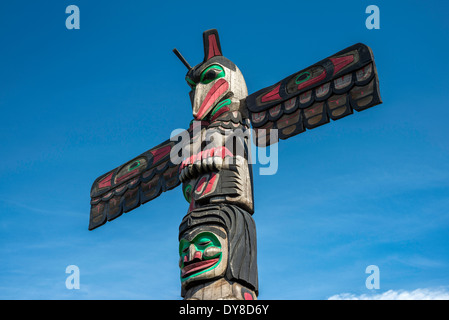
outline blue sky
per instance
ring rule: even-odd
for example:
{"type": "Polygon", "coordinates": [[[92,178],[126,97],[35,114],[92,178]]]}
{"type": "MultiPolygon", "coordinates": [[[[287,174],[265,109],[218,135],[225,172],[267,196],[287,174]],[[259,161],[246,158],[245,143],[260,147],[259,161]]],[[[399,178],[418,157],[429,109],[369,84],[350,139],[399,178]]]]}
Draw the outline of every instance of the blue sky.
{"type": "Polygon", "coordinates": [[[225,5],[216,2],[82,1],[23,1],[5,2],[0,5],[0,108],[3,120],[0,129],[0,299],[180,299],[177,241],[179,224],[188,206],[178,188],[96,230],[88,232],[90,190],[93,179],[166,140],[174,129],[187,127],[192,118],[184,67],[171,51],[176,46],[193,66],[203,60],[202,31],[218,28],[224,55],[236,63],[244,74],[250,94],[357,42],[363,42],[373,49],[379,75],[383,104],[302,134],[279,144],[279,170],[273,177],[254,174],[260,299],[323,299],[348,294],[354,297],[380,295],[390,292],[447,292],[449,288],[449,172],[448,89],[448,3],[444,1],[311,1],[255,2],[227,1],[225,5]],[[65,8],[72,3],[81,9],[80,30],[67,30],[65,8]],[[380,30],[367,30],[365,8],[372,3],[380,7],[380,30]],[[367,290],[365,267],[376,264],[380,270],[380,290],[367,290]],[[80,290],[67,290],[65,268],[76,264],[80,270],[80,290]]]}

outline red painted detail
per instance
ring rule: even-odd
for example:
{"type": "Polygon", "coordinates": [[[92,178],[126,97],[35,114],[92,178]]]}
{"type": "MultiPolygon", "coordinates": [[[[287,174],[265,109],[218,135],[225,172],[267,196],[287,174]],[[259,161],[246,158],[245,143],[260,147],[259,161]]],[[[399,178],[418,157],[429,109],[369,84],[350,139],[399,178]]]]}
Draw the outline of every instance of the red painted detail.
{"type": "Polygon", "coordinates": [[[337,105],[341,104],[340,103],[339,99],[330,99],[329,102],[334,103],[337,105]]]}
{"type": "Polygon", "coordinates": [[[190,212],[194,209],[196,208],[195,201],[192,197],[189,207],[188,212],[190,212]]]}
{"type": "Polygon", "coordinates": [[[153,154],[153,164],[157,163],[157,162],[165,156],[170,153],[171,149],[171,146],[170,145],[163,147],[156,150],[150,152],[153,154]]]}
{"type": "Polygon", "coordinates": [[[203,191],[203,195],[205,195],[209,193],[211,191],[214,184],[215,180],[217,176],[214,172],[213,174],[212,172],[211,177],[204,192],[203,191]]]}
{"type": "Polygon", "coordinates": [[[196,192],[199,192],[197,193],[201,192],[204,187],[205,182],[206,184],[207,178],[205,177],[203,177],[198,183],[196,190],[196,192]]]}
{"type": "Polygon", "coordinates": [[[194,254],[193,260],[194,259],[202,259],[202,255],[200,251],[196,251],[194,254]]]}
{"type": "Polygon", "coordinates": [[[103,199],[101,200],[107,201],[108,197],[110,197],[112,193],[112,192],[113,191],[109,192],[101,198],[103,199]]]}
{"type": "Polygon", "coordinates": [[[127,187],[126,185],[123,186],[115,189],[115,192],[116,194],[121,192],[121,191],[127,187]]]}
{"type": "Polygon", "coordinates": [[[353,62],[354,60],[354,56],[352,55],[347,56],[334,58],[329,58],[332,62],[334,66],[334,75],[347,65],[353,62]]]}
{"type": "Polygon", "coordinates": [[[280,85],[282,84],[280,84],[273,89],[273,90],[266,94],[261,98],[261,101],[262,103],[271,101],[281,99],[280,94],[279,96],[280,85]]]}
{"type": "Polygon", "coordinates": [[[324,69],[323,71],[320,75],[316,77],[301,83],[298,86],[298,90],[300,90],[310,86],[319,82],[326,78],[326,72],[324,69]]]}
{"type": "Polygon", "coordinates": [[[184,256],[183,262],[187,262],[188,260],[187,256],[188,255],[184,256]]]}
{"type": "Polygon", "coordinates": [[[229,86],[229,83],[224,79],[222,78],[217,81],[209,91],[206,96],[195,117],[198,121],[199,120],[205,116],[209,110],[220,96],[228,90],[229,86]]]}
{"type": "Polygon", "coordinates": [[[220,56],[222,55],[218,47],[216,38],[215,34],[211,34],[208,36],[208,40],[209,46],[207,61],[208,60],[215,56],[220,56]]]}
{"type": "Polygon", "coordinates": [[[193,164],[196,160],[196,155],[192,155],[189,159],[189,163],[193,164]]]}
{"type": "Polygon", "coordinates": [[[221,147],[215,148],[214,149],[214,154],[215,156],[219,156],[223,159],[226,157],[224,156],[228,156],[232,157],[233,155],[231,151],[224,146],[221,147]]]}
{"type": "Polygon", "coordinates": [[[201,151],[197,154],[196,159],[197,161],[201,161],[203,158],[203,152],[205,151],[201,151]]]}
{"type": "Polygon", "coordinates": [[[126,179],[131,177],[135,175],[139,172],[138,170],[134,170],[130,172],[129,172],[126,174],[118,178],[116,178],[116,183],[118,183],[125,180],[126,179]]]}
{"type": "Polygon", "coordinates": [[[213,148],[205,150],[191,156],[190,157],[183,160],[180,167],[180,170],[189,165],[194,163],[196,161],[200,161],[209,157],[218,156],[224,159],[226,155],[227,156],[233,156],[232,152],[224,146],[221,147],[213,148]]]}
{"type": "Polygon", "coordinates": [[[207,149],[209,150],[204,150],[201,154],[201,159],[206,159],[210,157],[211,155],[210,156],[212,149],[207,149]]]}
{"type": "Polygon", "coordinates": [[[195,128],[203,126],[208,126],[209,124],[209,122],[205,121],[193,121],[190,126],[189,130],[193,130],[195,128]]]}
{"type": "Polygon", "coordinates": [[[270,109],[269,112],[272,117],[276,117],[280,112],[281,106],[281,104],[278,105],[270,109]]]}
{"type": "Polygon", "coordinates": [[[244,294],[244,300],[253,300],[253,297],[250,293],[246,292],[244,294]]]}
{"type": "Polygon", "coordinates": [[[180,169],[182,169],[189,164],[190,158],[187,158],[183,160],[181,164],[180,169]]]}
{"type": "Polygon", "coordinates": [[[223,107],[217,111],[211,119],[211,121],[213,121],[221,115],[226,112],[230,110],[228,107],[223,107]]]}
{"type": "Polygon", "coordinates": [[[285,115],[278,121],[281,121],[287,125],[296,123],[291,121],[291,120],[295,118],[298,115],[298,111],[297,111],[295,112],[290,115],[285,115]]]}
{"type": "Polygon", "coordinates": [[[111,182],[113,173],[112,171],[111,173],[99,182],[98,186],[99,188],[103,188],[111,186],[111,182]]]}
{"type": "Polygon", "coordinates": [[[181,269],[181,277],[185,277],[192,274],[208,268],[210,267],[219,261],[219,258],[213,258],[215,259],[211,259],[198,262],[190,264],[181,269]]]}

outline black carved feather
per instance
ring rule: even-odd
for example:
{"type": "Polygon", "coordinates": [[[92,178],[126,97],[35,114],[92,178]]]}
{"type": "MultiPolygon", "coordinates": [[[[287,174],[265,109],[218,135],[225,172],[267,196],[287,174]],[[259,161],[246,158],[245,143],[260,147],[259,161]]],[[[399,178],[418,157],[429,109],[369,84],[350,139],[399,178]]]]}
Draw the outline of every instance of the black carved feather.
{"type": "Polygon", "coordinates": [[[176,187],[180,184],[179,177],[179,164],[174,164],[170,158],[170,152],[177,142],[174,138],[175,141],[168,140],[119,167],[97,178],[93,184],[91,191],[91,205],[89,227],[90,231],[120,216],[125,212],[128,212],[145,203],[159,196],[162,192],[170,190],[176,187]]]}
{"type": "Polygon", "coordinates": [[[267,146],[278,141],[270,141],[270,130],[277,129],[279,138],[286,139],[300,133],[327,123],[331,120],[337,120],[353,113],[353,110],[360,111],[381,103],[378,77],[373,55],[371,49],[365,45],[359,43],[294,74],[271,86],[249,95],[245,100],[250,120],[255,133],[254,139],[257,146],[267,146]]]}

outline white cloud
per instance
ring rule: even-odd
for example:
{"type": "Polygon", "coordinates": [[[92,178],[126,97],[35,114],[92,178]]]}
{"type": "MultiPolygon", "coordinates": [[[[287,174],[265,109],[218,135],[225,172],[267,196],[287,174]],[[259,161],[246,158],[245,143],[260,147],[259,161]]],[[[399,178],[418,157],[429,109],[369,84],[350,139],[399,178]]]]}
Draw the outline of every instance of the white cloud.
{"type": "Polygon", "coordinates": [[[350,293],[344,293],[331,296],[328,300],[449,300],[449,292],[446,288],[434,289],[421,288],[412,291],[400,290],[390,290],[382,293],[376,294],[365,294],[357,295],[350,293]]]}

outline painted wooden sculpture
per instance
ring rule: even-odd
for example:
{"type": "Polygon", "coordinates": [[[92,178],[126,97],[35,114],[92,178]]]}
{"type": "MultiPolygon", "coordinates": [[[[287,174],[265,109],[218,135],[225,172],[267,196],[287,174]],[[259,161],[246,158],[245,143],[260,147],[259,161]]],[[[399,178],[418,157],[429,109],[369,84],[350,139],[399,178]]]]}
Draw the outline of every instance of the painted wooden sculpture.
{"type": "Polygon", "coordinates": [[[256,145],[263,147],[278,142],[270,133],[276,129],[278,138],[285,139],[327,123],[381,103],[377,73],[371,49],[363,44],[357,44],[290,76],[271,86],[249,95],[243,76],[235,64],[223,56],[217,31],[213,29],[203,32],[205,60],[192,68],[178,51],[174,51],[188,69],[186,80],[191,89],[190,94],[194,117],[187,132],[188,136],[187,142],[176,138],[168,140],[117,168],[97,178],[91,188],[90,231],[151,200],[181,184],[184,196],[189,203],[189,208],[179,227],[179,241],[181,296],[187,299],[257,299],[258,293],[257,252],[255,223],[252,216],[254,212],[253,182],[250,155],[250,128],[254,130],[252,137],[256,145]],[[185,157],[181,161],[174,161],[172,152],[177,147],[185,157]]]}

